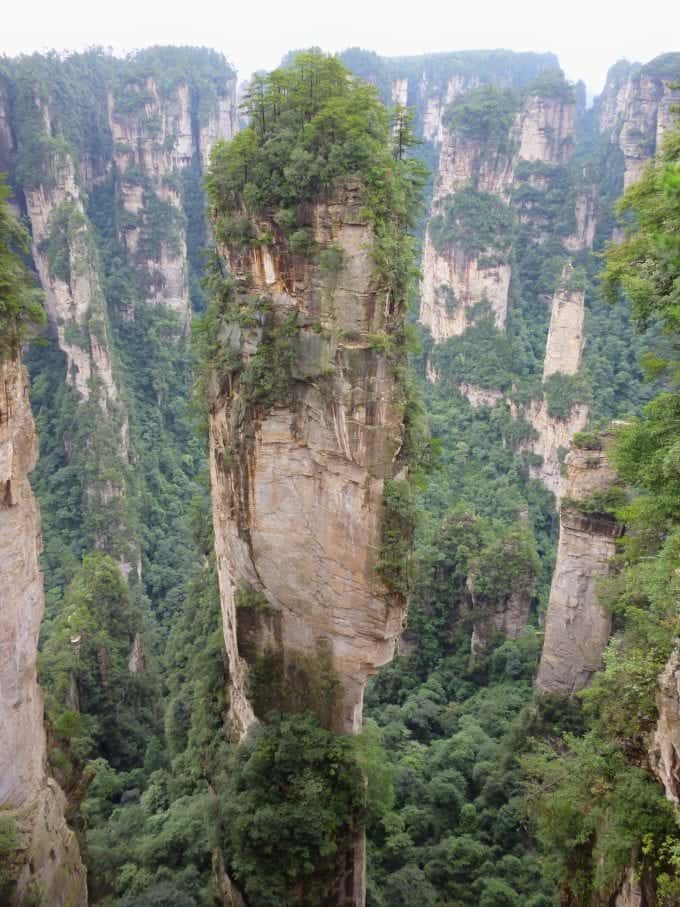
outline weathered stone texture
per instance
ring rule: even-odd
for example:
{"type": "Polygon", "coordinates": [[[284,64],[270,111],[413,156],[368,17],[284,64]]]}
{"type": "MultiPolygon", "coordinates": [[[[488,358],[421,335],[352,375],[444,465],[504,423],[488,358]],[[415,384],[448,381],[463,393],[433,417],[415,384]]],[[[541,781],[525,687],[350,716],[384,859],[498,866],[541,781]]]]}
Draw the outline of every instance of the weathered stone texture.
{"type": "MultiPolygon", "coordinates": [[[[261,621],[259,651],[280,650],[288,664],[324,649],[342,688],[334,725],[337,730],[358,731],[361,721],[363,690],[367,677],[391,658],[404,618],[404,600],[389,593],[377,573],[384,480],[394,475],[402,437],[403,402],[393,371],[385,355],[372,348],[369,338],[387,327],[387,299],[374,283],[370,227],[363,216],[359,186],[348,181],[334,196],[306,212],[318,243],[343,249],[341,269],[331,277],[317,265],[282,253],[254,250],[243,256],[226,249],[234,273],[248,277],[253,288],[268,297],[276,321],[296,310],[300,327],[295,336],[291,382],[285,403],[247,411],[240,405],[238,388],[216,396],[210,410],[210,453],[217,560],[232,691],[232,721],[241,734],[255,718],[248,693],[247,668],[238,645],[238,590],[246,584],[264,595],[273,613],[261,621]]],[[[233,334],[246,358],[258,347],[257,331],[233,334]]]]}
{"type": "Polygon", "coordinates": [[[19,359],[0,361],[0,728],[0,810],[14,818],[22,844],[16,884],[10,895],[9,907],[21,904],[24,895],[37,886],[42,891],[44,903],[58,907],[85,907],[87,900],[85,874],[75,837],[66,825],[64,817],[65,801],[60,789],[46,774],[46,740],[43,722],[43,701],[37,678],[36,660],[39,628],[44,608],[43,585],[37,562],[41,541],[38,509],[29,484],[29,474],[37,460],[37,440],[28,397],[28,379],[19,359]]]}
{"type": "Polygon", "coordinates": [[[667,797],[680,809],[680,650],[675,648],[658,680],[656,699],[658,714],[658,721],[654,732],[650,750],[650,760],[653,771],[663,786],[667,797]]]}
{"type": "MultiPolygon", "coordinates": [[[[545,625],[545,639],[536,683],[540,691],[564,695],[570,695],[587,686],[593,675],[602,666],[602,656],[611,632],[611,614],[598,602],[597,583],[600,578],[608,575],[620,529],[613,519],[602,514],[584,513],[569,503],[562,505],[560,516],[560,536],[545,625]]],[[[586,500],[596,491],[604,491],[617,477],[608,463],[605,451],[577,451],[570,452],[567,458],[567,495],[574,502],[586,500]]]]}

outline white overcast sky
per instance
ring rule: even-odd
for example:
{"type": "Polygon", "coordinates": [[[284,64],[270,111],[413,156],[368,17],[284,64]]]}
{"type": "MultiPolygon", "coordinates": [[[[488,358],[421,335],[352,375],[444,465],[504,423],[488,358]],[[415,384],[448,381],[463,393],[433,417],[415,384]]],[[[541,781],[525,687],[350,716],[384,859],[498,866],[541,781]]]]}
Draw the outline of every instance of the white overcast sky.
{"type": "Polygon", "coordinates": [[[332,53],[356,45],[387,55],[502,47],[517,50],[554,51],[569,79],[584,79],[591,93],[600,92],[608,67],[622,57],[645,62],[660,53],[680,49],[680,0],[559,0],[409,0],[277,0],[181,0],[7,0],[0,33],[0,52],[9,55],[46,49],[69,50],[98,45],[112,48],[117,54],[154,44],[192,44],[210,46],[223,52],[237,68],[241,80],[257,69],[273,69],[288,50],[316,45],[332,53]]]}

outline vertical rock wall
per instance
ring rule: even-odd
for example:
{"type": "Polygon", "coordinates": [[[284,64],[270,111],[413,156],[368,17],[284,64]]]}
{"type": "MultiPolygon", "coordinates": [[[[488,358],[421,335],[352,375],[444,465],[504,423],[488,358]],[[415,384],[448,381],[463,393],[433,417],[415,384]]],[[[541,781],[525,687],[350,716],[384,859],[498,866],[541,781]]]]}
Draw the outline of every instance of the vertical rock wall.
{"type": "Polygon", "coordinates": [[[200,98],[184,80],[169,92],[162,93],[155,78],[149,77],[142,82],[132,80],[108,95],[109,122],[113,141],[113,160],[118,196],[125,215],[119,222],[118,232],[134,266],[142,299],[151,304],[163,304],[176,313],[184,326],[189,321],[190,310],[186,231],[186,221],[182,207],[182,188],[181,171],[192,166],[203,167],[207,162],[212,147],[219,138],[231,138],[236,128],[235,81],[229,81],[207,117],[201,117],[200,98]]]}
{"type": "MultiPolygon", "coordinates": [[[[308,257],[291,255],[280,231],[272,221],[257,226],[276,237],[272,252],[266,245],[249,251],[221,250],[242,287],[241,306],[258,297],[261,316],[251,328],[235,322],[225,329],[221,341],[239,355],[246,369],[257,359],[259,345],[266,344],[259,368],[272,369],[287,361],[287,371],[276,370],[274,398],[252,398],[252,385],[241,377],[215,376],[210,409],[210,463],[215,539],[225,641],[230,667],[231,717],[235,735],[242,736],[252,722],[273,710],[315,712],[326,726],[337,732],[356,733],[361,729],[364,687],[369,676],[391,659],[405,618],[405,598],[387,587],[379,571],[385,480],[403,477],[399,460],[403,436],[404,396],[392,363],[370,339],[391,329],[396,316],[373,279],[372,228],[364,217],[361,186],[347,179],[326,199],[306,208],[303,218],[322,253],[339,249],[341,264],[332,276],[323,268],[319,254],[308,257]]],[[[358,907],[365,899],[365,842],[361,832],[347,846],[340,845],[335,904],[358,907]]]]}
{"type": "Polygon", "coordinates": [[[541,692],[570,695],[587,686],[593,675],[601,666],[603,653],[609,639],[611,628],[611,615],[599,604],[597,596],[597,580],[609,574],[619,528],[613,518],[607,514],[588,512],[578,506],[596,493],[604,491],[616,481],[616,474],[608,463],[606,450],[585,450],[573,448],[566,459],[568,499],[562,503],[560,514],[560,537],[545,623],[545,637],[536,684],[541,692]]]}
{"type": "MultiPolygon", "coordinates": [[[[378,573],[384,480],[395,476],[402,436],[403,398],[388,358],[371,347],[370,336],[386,329],[388,312],[372,281],[371,228],[362,215],[359,187],[347,182],[327,201],[309,209],[309,225],[322,249],[332,245],[342,250],[342,267],[332,280],[322,272],[318,262],[257,249],[242,257],[224,250],[233,271],[266,300],[275,326],[294,315],[299,326],[292,343],[292,369],[284,397],[267,406],[248,406],[245,400],[246,389],[230,383],[212,399],[210,418],[210,451],[214,522],[226,645],[230,660],[233,720],[238,733],[244,732],[256,713],[248,689],[244,649],[249,651],[251,667],[265,652],[282,659],[283,674],[290,677],[306,659],[310,675],[329,668],[337,675],[341,689],[329,722],[338,731],[356,732],[360,728],[364,685],[369,675],[391,658],[405,613],[404,599],[389,592],[378,573]],[[239,604],[247,588],[264,597],[259,613],[239,604]]],[[[261,329],[234,329],[224,341],[236,345],[247,361],[262,340],[261,329]]]]}
{"type": "Polygon", "coordinates": [[[667,797],[680,809],[680,651],[676,648],[670,657],[663,671],[659,677],[656,698],[658,720],[650,748],[650,760],[653,771],[663,785],[667,797]]]}
{"type": "Polygon", "coordinates": [[[563,270],[561,279],[553,297],[551,308],[551,317],[544,360],[543,379],[554,373],[573,375],[578,373],[581,363],[581,355],[584,339],[585,291],[573,284],[574,276],[573,269],[569,263],[563,270]]]}
{"type": "MultiPolygon", "coordinates": [[[[159,76],[140,78],[135,62],[105,62],[91,98],[83,87],[83,105],[101,101],[104,110],[90,111],[88,136],[75,135],[62,95],[41,82],[30,65],[19,61],[0,93],[0,159],[6,159],[15,178],[16,197],[23,200],[32,231],[33,260],[45,293],[51,332],[66,357],[65,380],[72,390],[78,418],[63,420],[73,435],[59,439],[69,458],[81,466],[83,525],[97,526],[89,543],[112,553],[125,573],[141,565],[136,451],[130,451],[130,378],[118,366],[121,350],[115,348],[114,328],[119,321],[133,319],[137,302],[161,305],[178,315],[177,340],[190,321],[189,276],[183,172],[191,167],[194,186],[200,188],[201,170],[216,140],[232,136],[236,117],[235,78],[226,75],[199,89],[189,86],[190,73],[169,89],[159,76]],[[123,246],[115,279],[125,290],[108,299],[107,273],[98,246],[109,228],[123,246]],[[110,514],[108,525],[95,517],[106,509],[110,514]],[[90,198],[98,207],[90,211],[90,198]]],[[[63,79],[81,78],[64,71],[63,79]]],[[[190,201],[200,213],[200,199],[190,201]]],[[[162,71],[163,62],[153,64],[162,71]]]]}
{"type": "MultiPolygon", "coordinates": [[[[441,126],[441,145],[430,218],[446,215],[447,202],[462,190],[471,188],[494,198],[508,208],[512,206],[516,169],[519,162],[537,163],[552,167],[562,166],[569,162],[574,150],[575,102],[559,97],[530,93],[524,99],[504,140],[481,141],[462,137],[441,126]]],[[[501,330],[505,328],[511,275],[510,254],[510,237],[497,237],[497,248],[472,254],[453,242],[448,248],[436,247],[429,227],[423,249],[420,322],[430,329],[435,342],[462,334],[473,321],[472,311],[479,302],[486,301],[490,304],[497,327],[501,330]]],[[[463,83],[452,97],[469,92],[475,85],[463,83]]],[[[532,217],[525,210],[519,217],[532,217]]]]}
{"type": "Polygon", "coordinates": [[[15,881],[3,894],[10,906],[22,904],[23,899],[41,892],[43,903],[60,907],[84,907],[87,903],[86,879],[75,837],[64,820],[65,799],[57,784],[46,775],[46,740],[43,722],[43,703],[36,670],[38,634],[44,606],[42,578],[37,564],[41,541],[38,509],[28,480],[37,458],[37,440],[28,398],[28,381],[19,359],[0,362],[0,591],[0,727],[0,815],[14,824],[21,848],[12,861],[11,874],[15,881]]]}
{"type": "MultiPolygon", "coordinates": [[[[50,323],[67,358],[67,380],[74,388],[81,399],[88,400],[94,389],[104,413],[118,401],[119,393],[112,369],[110,329],[92,228],[86,215],[74,160],[69,152],[53,155],[48,163],[49,173],[37,186],[25,190],[25,200],[33,238],[33,258],[46,294],[46,301],[50,323]]],[[[124,453],[126,430],[121,433],[121,447],[124,453]]]]}
{"type": "Polygon", "coordinates": [[[680,79],[680,54],[664,54],[642,67],[637,64],[618,63],[610,70],[602,96],[598,101],[598,123],[601,133],[609,133],[611,142],[620,149],[624,158],[624,189],[638,180],[645,164],[660,148],[664,135],[673,122],[675,115],[672,108],[680,102],[680,89],[674,89],[670,86],[680,79]]]}

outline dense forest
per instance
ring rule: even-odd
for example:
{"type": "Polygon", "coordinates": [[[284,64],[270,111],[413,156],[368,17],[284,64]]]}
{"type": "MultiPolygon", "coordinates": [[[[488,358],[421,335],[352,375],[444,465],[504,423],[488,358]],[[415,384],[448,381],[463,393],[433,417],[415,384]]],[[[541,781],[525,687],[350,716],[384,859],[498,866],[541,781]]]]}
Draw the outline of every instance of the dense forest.
{"type": "MultiPolygon", "coordinates": [[[[87,872],[89,904],[105,907],[273,907],[364,903],[337,890],[367,838],[367,907],[680,905],[679,809],[649,758],[660,715],[660,677],[676,664],[680,617],[680,299],[680,129],[626,135],[641,160],[634,178],[603,96],[587,109],[582,86],[566,82],[553,55],[477,52],[386,59],[356,48],[334,58],[315,51],[292,54],[275,72],[254,77],[237,106],[235,73],[218,53],[192,48],[152,48],[122,60],[101,51],[0,60],[0,255],[0,364],[17,360],[22,347],[41,452],[30,480],[41,509],[45,603],[37,660],[45,704],[49,773],[61,787],[87,872]],[[372,663],[358,728],[347,734],[347,672],[329,644],[276,659],[282,609],[257,568],[225,593],[225,560],[259,556],[255,521],[258,436],[281,411],[293,413],[296,450],[335,430],[354,457],[351,483],[367,462],[367,489],[379,489],[378,545],[371,580],[395,625],[396,656],[372,663]],[[536,690],[562,517],[569,510],[616,527],[616,555],[596,594],[613,627],[598,670],[574,696],[536,690]],[[449,334],[438,334],[422,306],[428,256],[494,276],[477,298],[462,299],[469,286],[440,281],[433,295],[449,334]],[[617,476],[613,487],[578,501],[554,491],[568,474],[571,451],[606,456],[617,476]],[[580,300],[584,335],[573,369],[547,368],[556,310],[580,300]],[[551,486],[542,472],[541,426],[569,426],[580,413],[579,432],[554,450],[560,475],[551,486]],[[569,135],[543,123],[544,161],[526,143],[532,116],[552,105],[572,117],[569,135]],[[243,691],[253,719],[241,730],[235,717],[243,691]],[[507,299],[501,314],[492,297],[507,269],[507,299]],[[236,656],[229,645],[229,614],[239,623],[236,656]],[[624,884],[637,886],[639,900],[622,901],[624,884]],[[225,398],[230,434],[217,432],[225,398]],[[381,447],[381,419],[397,433],[381,447]],[[470,168],[462,183],[448,159],[470,168]],[[220,511],[220,481],[233,497],[220,511]],[[241,533],[224,541],[222,519],[241,533]]],[[[0,803],[0,902],[48,907],[38,881],[17,893],[29,849],[13,804],[0,803]]],[[[669,54],[644,67],[616,64],[607,86],[653,79],[662,99],[679,90],[680,56],[669,54]]],[[[336,453],[320,459],[326,472],[342,475],[336,453]]],[[[357,584],[327,576],[349,598],[357,584]]]]}

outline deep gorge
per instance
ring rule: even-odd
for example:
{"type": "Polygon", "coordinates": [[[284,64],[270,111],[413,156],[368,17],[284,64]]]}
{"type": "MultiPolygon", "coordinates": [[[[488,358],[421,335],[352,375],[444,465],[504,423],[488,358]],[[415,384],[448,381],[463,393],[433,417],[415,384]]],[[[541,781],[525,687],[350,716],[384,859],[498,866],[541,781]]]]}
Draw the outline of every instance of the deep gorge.
{"type": "Polygon", "coordinates": [[[587,107],[584,86],[567,82],[554,55],[489,50],[388,59],[354,48],[335,58],[311,50],[243,86],[222,55],[205,49],[158,47],[119,60],[102,51],[0,60],[0,171],[7,172],[8,200],[3,201],[0,434],[0,652],[0,715],[0,901],[9,905],[272,907],[279,905],[669,907],[680,902],[678,808],[680,759],[677,326],[680,54],[612,66],[603,92],[587,107]],[[627,212],[614,209],[626,189],[627,212]]]}

